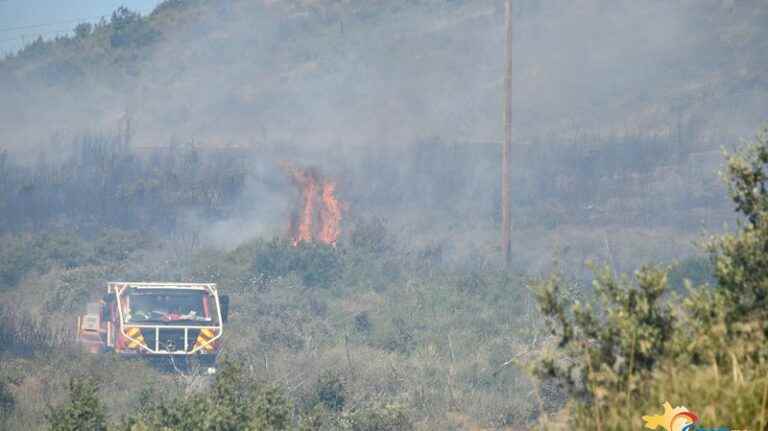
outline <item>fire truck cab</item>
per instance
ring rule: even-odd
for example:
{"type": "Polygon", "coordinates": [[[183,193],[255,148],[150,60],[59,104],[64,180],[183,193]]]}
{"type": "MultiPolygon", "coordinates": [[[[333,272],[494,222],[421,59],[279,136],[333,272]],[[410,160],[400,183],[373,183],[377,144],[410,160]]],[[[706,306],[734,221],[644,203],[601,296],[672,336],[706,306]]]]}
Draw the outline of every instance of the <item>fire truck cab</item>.
{"type": "Polygon", "coordinates": [[[175,363],[188,365],[192,359],[201,365],[212,366],[220,350],[224,325],[227,321],[229,297],[219,295],[216,285],[211,283],[157,283],[135,282],[109,282],[107,286],[107,292],[99,303],[89,303],[86,307],[86,314],[77,318],[77,337],[81,345],[91,352],[113,351],[122,355],[171,360],[175,363]]]}

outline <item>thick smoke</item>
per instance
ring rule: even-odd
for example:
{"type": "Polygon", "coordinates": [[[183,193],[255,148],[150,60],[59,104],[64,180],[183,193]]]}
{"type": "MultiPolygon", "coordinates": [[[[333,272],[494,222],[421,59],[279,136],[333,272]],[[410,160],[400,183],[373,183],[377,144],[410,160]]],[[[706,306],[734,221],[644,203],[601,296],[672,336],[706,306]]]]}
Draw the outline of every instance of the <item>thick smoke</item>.
{"type": "MultiPolygon", "coordinates": [[[[131,122],[133,146],[154,147],[174,142],[195,142],[203,148],[244,151],[254,163],[247,202],[239,213],[204,230],[216,243],[232,245],[247,235],[280,234],[296,194],[277,165],[282,160],[317,168],[339,182],[340,191],[355,212],[383,216],[405,232],[426,230],[425,241],[436,241],[464,256],[491,253],[496,244],[497,187],[494,143],[502,137],[503,6],[501,1],[325,2],[258,2],[230,0],[201,6],[167,6],[151,15],[146,46],[99,51],[93,39],[77,39],[38,51],[30,49],[0,65],[0,144],[28,155],[48,149],[53,136],[60,141],[87,131],[110,130],[131,122]]],[[[620,231],[627,242],[664,243],[664,237],[646,238],[646,228],[683,229],[678,245],[649,246],[648,257],[690,252],[689,241],[703,222],[708,226],[722,222],[723,202],[696,206],[715,209],[704,217],[674,209],[678,198],[712,186],[699,169],[713,170],[712,150],[754,130],[768,107],[765,62],[752,54],[766,45],[766,4],[758,1],[515,1],[514,106],[516,224],[520,265],[548,259],[554,242],[587,244],[573,256],[574,261],[623,253],[602,238],[620,231]],[[582,190],[595,184],[579,182],[595,168],[586,162],[572,172],[551,164],[568,158],[536,150],[564,142],[576,153],[602,140],[608,149],[612,138],[626,146],[633,135],[641,142],[665,140],[681,147],[676,160],[653,159],[652,148],[637,150],[654,166],[688,167],[684,173],[629,172],[611,159],[621,182],[640,195],[659,193],[665,217],[655,214],[642,220],[634,214],[650,210],[613,195],[584,196],[579,203],[568,202],[533,185],[545,180],[582,190]],[[588,212],[597,206],[622,210],[627,222],[595,230],[601,219],[588,212]],[[527,207],[537,207],[536,215],[525,213],[527,207]],[[550,222],[539,214],[555,214],[550,222]]],[[[593,181],[611,181],[608,173],[593,181]]]]}

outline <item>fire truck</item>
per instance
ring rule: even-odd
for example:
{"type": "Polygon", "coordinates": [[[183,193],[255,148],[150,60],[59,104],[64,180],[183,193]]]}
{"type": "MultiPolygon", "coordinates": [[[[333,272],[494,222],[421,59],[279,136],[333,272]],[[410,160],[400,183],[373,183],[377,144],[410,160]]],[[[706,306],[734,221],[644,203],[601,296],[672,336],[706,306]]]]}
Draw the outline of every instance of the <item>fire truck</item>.
{"type": "Polygon", "coordinates": [[[194,363],[212,368],[221,347],[224,325],[228,320],[229,296],[219,294],[216,284],[208,283],[157,283],[135,282],[110,282],[101,301],[87,304],[85,314],[77,318],[77,341],[87,350],[94,353],[113,351],[121,355],[157,359],[186,367],[194,363]]]}

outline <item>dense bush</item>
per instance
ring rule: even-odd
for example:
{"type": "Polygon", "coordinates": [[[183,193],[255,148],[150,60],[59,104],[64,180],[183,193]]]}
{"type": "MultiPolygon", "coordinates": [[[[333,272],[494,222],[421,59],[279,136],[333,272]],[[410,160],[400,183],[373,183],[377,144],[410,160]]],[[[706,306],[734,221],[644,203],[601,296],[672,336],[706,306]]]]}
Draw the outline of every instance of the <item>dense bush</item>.
{"type": "Polygon", "coordinates": [[[115,48],[122,48],[127,47],[140,48],[149,44],[155,41],[159,38],[160,33],[152,28],[149,22],[138,13],[121,6],[112,14],[110,23],[112,32],[110,39],[111,46],[115,48]]]}
{"type": "Polygon", "coordinates": [[[377,405],[366,408],[355,410],[335,420],[334,423],[335,429],[353,431],[408,431],[415,428],[402,407],[397,405],[377,405]]]}
{"type": "Polygon", "coordinates": [[[105,408],[100,402],[97,383],[94,379],[86,377],[73,377],[69,384],[69,399],[67,403],[51,410],[47,415],[50,431],[79,431],[83,430],[106,431],[107,427],[105,408]]]}
{"type": "Polygon", "coordinates": [[[737,209],[744,217],[739,232],[711,239],[709,246],[714,266],[715,284],[694,286],[688,280],[689,296],[682,301],[676,296],[663,298],[668,283],[666,270],[645,268],[636,274],[637,285],[633,286],[624,278],[617,280],[607,269],[599,273],[594,287],[603,301],[599,310],[577,303],[567,306],[558,277],[552,277],[540,285],[539,300],[542,312],[550,319],[560,339],[558,350],[538,363],[537,374],[543,379],[553,379],[562,384],[574,398],[570,413],[572,425],[579,429],[635,429],[642,425],[638,415],[627,419],[627,412],[656,411],[661,400],[669,400],[673,405],[683,404],[702,415],[702,419],[735,428],[765,429],[766,375],[768,368],[768,313],[766,309],[768,276],[765,252],[768,242],[768,132],[768,128],[759,134],[755,143],[741,152],[728,156],[726,178],[737,209]],[[720,370],[730,370],[732,378],[720,378],[720,370]]]}
{"type": "Polygon", "coordinates": [[[345,403],[344,386],[338,374],[326,370],[320,377],[316,383],[311,397],[308,401],[308,405],[312,407],[320,404],[328,410],[337,412],[343,410],[345,403]]]}
{"type": "Polygon", "coordinates": [[[306,287],[329,287],[339,276],[341,272],[341,257],[338,249],[334,247],[320,243],[309,243],[303,242],[295,246],[288,240],[276,238],[270,241],[256,240],[242,246],[233,253],[244,255],[248,255],[249,265],[249,272],[258,283],[264,283],[294,273],[300,278],[306,287]]]}
{"type": "Polygon", "coordinates": [[[13,305],[0,304],[0,357],[9,352],[17,355],[46,354],[66,346],[73,336],[69,331],[48,325],[48,323],[32,317],[29,313],[22,310],[17,310],[13,305]]]}
{"type": "Polygon", "coordinates": [[[0,379],[0,426],[3,425],[12,412],[14,408],[15,401],[13,397],[8,388],[8,385],[4,379],[0,379]]]}
{"type": "Polygon", "coordinates": [[[9,235],[5,235],[2,241],[0,241],[0,287],[6,288],[15,286],[24,275],[38,265],[38,262],[33,254],[29,251],[29,243],[21,237],[16,237],[9,235]]]}
{"type": "Polygon", "coordinates": [[[384,221],[381,218],[376,217],[368,219],[361,218],[351,231],[350,235],[349,244],[352,250],[357,253],[371,253],[380,256],[392,250],[394,245],[391,235],[388,231],[384,221]]]}
{"type": "MultiPolygon", "coordinates": [[[[599,315],[590,305],[577,302],[569,308],[560,299],[560,281],[558,277],[549,278],[540,288],[538,297],[544,314],[555,320],[560,336],[559,346],[567,350],[566,356],[580,360],[561,366],[553,360],[544,360],[538,373],[543,377],[559,379],[564,382],[572,393],[582,398],[595,396],[598,388],[606,393],[624,388],[629,393],[634,391],[647,373],[653,369],[658,359],[663,357],[668,342],[672,335],[673,316],[671,307],[660,300],[667,287],[666,271],[654,268],[645,268],[636,273],[636,285],[625,279],[616,280],[608,267],[598,271],[594,286],[600,300],[601,307],[599,315]]],[[[604,402],[616,402],[613,398],[604,400],[599,397],[588,400],[595,403],[604,402]]]]}
{"type": "Polygon", "coordinates": [[[709,256],[693,256],[686,259],[673,266],[670,270],[668,275],[669,285],[676,293],[685,294],[686,279],[693,285],[699,285],[708,284],[714,286],[716,282],[714,275],[714,266],[709,256]]]}
{"type": "Polygon", "coordinates": [[[139,431],[160,429],[177,430],[208,430],[212,431],[229,430],[284,430],[292,428],[290,404],[277,388],[259,384],[247,376],[241,364],[230,362],[223,364],[210,388],[186,397],[180,397],[167,401],[161,401],[144,406],[141,412],[125,420],[118,428],[127,431],[139,431]]]}
{"type": "Polygon", "coordinates": [[[123,231],[114,229],[94,230],[86,236],[72,229],[54,229],[31,233],[10,233],[3,235],[0,244],[0,288],[14,288],[25,277],[33,273],[44,274],[55,268],[61,268],[69,278],[83,272],[92,271],[98,266],[118,264],[124,261],[133,253],[139,249],[147,246],[152,242],[145,233],[123,231]],[[91,269],[82,269],[87,266],[91,269]]]}
{"type": "Polygon", "coordinates": [[[768,126],[757,135],[756,142],[739,153],[727,155],[727,175],[730,193],[737,210],[743,217],[740,232],[723,236],[711,242],[710,248],[714,255],[715,276],[717,280],[718,291],[727,297],[727,319],[729,323],[753,319],[768,321],[768,245],[768,126]]]}
{"type": "Polygon", "coordinates": [[[0,222],[0,232],[65,225],[78,227],[84,230],[93,229],[113,228],[150,230],[154,228],[172,229],[186,212],[193,212],[205,218],[221,216],[236,200],[244,189],[246,173],[242,159],[227,154],[205,157],[194,146],[178,146],[154,151],[147,155],[130,149],[127,143],[130,131],[113,136],[84,136],[76,141],[69,156],[59,160],[48,161],[43,158],[34,166],[17,164],[7,156],[0,157],[0,207],[4,216],[0,222]]]}

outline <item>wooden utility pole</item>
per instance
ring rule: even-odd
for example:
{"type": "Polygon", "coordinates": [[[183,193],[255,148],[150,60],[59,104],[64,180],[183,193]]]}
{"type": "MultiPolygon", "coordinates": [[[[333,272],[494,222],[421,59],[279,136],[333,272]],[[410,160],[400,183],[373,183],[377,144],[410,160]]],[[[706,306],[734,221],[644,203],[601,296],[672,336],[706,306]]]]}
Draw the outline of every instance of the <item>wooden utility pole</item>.
{"type": "Polygon", "coordinates": [[[511,227],[510,174],[510,157],[512,133],[511,123],[512,105],[512,40],[513,36],[512,19],[512,0],[505,0],[505,7],[506,43],[505,41],[506,62],[504,83],[505,91],[504,99],[505,103],[504,116],[504,142],[502,143],[501,196],[502,226],[502,247],[504,258],[505,266],[509,267],[511,260],[511,227]]]}

